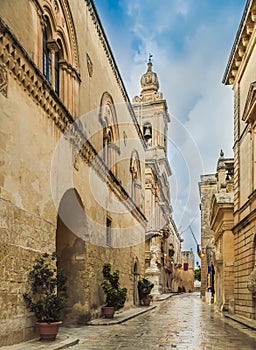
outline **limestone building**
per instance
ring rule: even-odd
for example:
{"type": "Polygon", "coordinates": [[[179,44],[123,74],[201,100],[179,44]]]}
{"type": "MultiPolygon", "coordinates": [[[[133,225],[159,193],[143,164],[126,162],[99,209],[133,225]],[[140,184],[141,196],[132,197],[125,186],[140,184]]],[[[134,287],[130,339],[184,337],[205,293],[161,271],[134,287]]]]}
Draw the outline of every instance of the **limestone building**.
{"type": "Polygon", "coordinates": [[[256,96],[255,92],[256,88],[256,69],[255,65],[256,55],[256,47],[255,43],[256,31],[256,0],[248,0],[246,4],[225,72],[223,80],[224,84],[232,86],[234,93],[234,226],[232,230],[234,235],[234,264],[235,278],[234,283],[235,313],[252,319],[256,319],[256,236],[255,232],[256,218],[256,150],[255,146],[256,134],[256,96]]]}
{"type": "Polygon", "coordinates": [[[0,304],[0,346],[19,342],[33,337],[35,333],[33,316],[25,308],[23,297],[29,269],[40,253],[57,251],[60,258],[58,268],[64,269],[68,278],[68,321],[74,323],[83,323],[90,318],[99,316],[105,299],[100,284],[102,280],[102,267],[105,262],[110,262],[113,268],[120,270],[120,284],[128,289],[125,309],[138,304],[137,282],[140,277],[150,276],[155,282],[155,295],[178,288],[178,283],[175,276],[180,259],[181,239],[171,215],[170,192],[168,178],[171,173],[167,157],[166,138],[169,119],[166,102],[158,90],[158,80],[149,61],[148,72],[142,77],[142,100],[134,103],[135,112],[131,104],[93,1],[89,0],[21,0],[17,1],[1,0],[0,5],[0,95],[1,116],[0,137],[1,160],[0,189],[0,259],[1,263],[0,304]],[[143,104],[143,117],[139,110],[143,104]]]}
{"type": "Polygon", "coordinates": [[[232,306],[234,295],[234,241],[232,232],[233,222],[233,205],[234,197],[233,188],[234,162],[233,158],[225,158],[222,149],[217,164],[217,169],[215,174],[202,175],[199,185],[200,192],[201,224],[201,297],[204,299],[206,292],[210,291],[212,302],[215,302],[220,310],[227,310],[232,306]]]}
{"type": "Polygon", "coordinates": [[[213,259],[214,237],[214,233],[210,226],[210,219],[211,201],[213,194],[217,192],[217,182],[215,174],[200,175],[199,189],[200,197],[201,223],[201,250],[203,254],[201,260],[201,288],[200,293],[203,300],[205,298],[205,294],[209,288],[214,287],[214,263],[213,259]]]}
{"type": "Polygon", "coordinates": [[[174,254],[180,252],[180,246],[176,244],[176,237],[181,244],[180,236],[172,218],[172,209],[170,199],[170,191],[168,179],[171,174],[171,170],[167,156],[167,133],[170,120],[167,103],[159,89],[159,83],[157,74],[153,71],[152,64],[150,55],[147,65],[147,72],[141,76],[141,94],[133,98],[133,107],[146,144],[145,165],[145,215],[147,219],[146,238],[146,249],[145,274],[154,284],[154,288],[152,292],[156,297],[163,292],[170,291],[173,285],[175,267],[174,254]]]}
{"type": "Polygon", "coordinates": [[[180,270],[180,276],[182,283],[181,281],[182,286],[181,287],[183,291],[188,292],[193,292],[194,290],[194,280],[195,282],[194,273],[194,266],[195,262],[193,250],[192,252],[192,248],[190,251],[183,251],[181,252],[182,256],[181,255],[182,259],[181,260],[182,266],[180,270]]]}
{"type": "MultiPolygon", "coordinates": [[[[33,316],[25,309],[23,298],[27,279],[27,272],[41,252],[57,252],[61,259],[60,265],[68,275],[69,305],[69,321],[82,322],[91,317],[98,317],[104,301],[104,294],[100,287],[103,263],[109,262],[120,271],[120,284],[129,290],[125,308],[138,304],[137,279],[144,275],[146,218],[144,204],[145,193],[144,189],[145,177],[152,177],[145,170],[145,154],[146,144],[94,5],[91,0],[21,0],[17,1],[1,0],[0,5],[0,82],[1,130],[0,147],[1,151],[0,206],[1,215],[0,240],[1,279],[0,288],[0,346],[26,340],[34,336],[33,316]]],[[[152,166],[161,169],[164,187],[169,173],[169,167],[164,174],[165,160],[152,166]]],[[[157,221],[160,227],[162,218],[157,211],[157,221]]],[[[166,216],[170,212],[167,205],[166,216]]]]}
{"type": "Polygon", "coordinates": [[[210,210],[210,226],[214,233],[214,262],[215,276],[214,280],[215,300],[216,304],[219,309],[225,311],[229,310],[233,313],[234,291],[234,237],[232,232],[233,224],[234,195],[233,188],[234,160],[233,158],[225,158],[222,151],[217,163],[217,170],[216,174],[217,186],[217,191],[213,195],[211,199],[210,210]]]}

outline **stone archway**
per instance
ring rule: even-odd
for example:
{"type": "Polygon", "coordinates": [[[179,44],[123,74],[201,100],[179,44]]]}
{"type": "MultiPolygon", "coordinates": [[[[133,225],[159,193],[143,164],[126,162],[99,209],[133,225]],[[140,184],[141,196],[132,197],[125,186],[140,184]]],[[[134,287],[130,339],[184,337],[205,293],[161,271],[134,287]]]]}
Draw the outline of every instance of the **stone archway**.
{"type": "Polygon", "coordinates": [[[58,211],[56,237],[56,251],[59,257],[58,268],[66,274],[68,279],[67,283],[68,291],[68,319],[66,323],[70,323],[77,322],[77,315],[74,308],[74,305],[78,305],[82,307],[85,303],[85,284],[86,282],[84,278],[85,272],[85,236],[87,232],[87,222],[82,201],[77,191],[72,188],[65,192],[61,200],[58,211]]]}

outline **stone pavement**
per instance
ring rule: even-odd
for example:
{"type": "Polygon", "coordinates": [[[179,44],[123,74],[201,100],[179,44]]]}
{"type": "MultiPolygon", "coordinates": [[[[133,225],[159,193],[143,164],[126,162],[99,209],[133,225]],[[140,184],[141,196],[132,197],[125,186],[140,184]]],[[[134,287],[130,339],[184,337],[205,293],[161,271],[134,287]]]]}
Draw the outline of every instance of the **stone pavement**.
{"type": "Polygon", "coordinates": [[[105,321],[104,319],[92,321],[90,325],[78,327],[61,327],[59,334],[55,342],[43,343],[38,340],[36,340],[7,347],[1,347],[1,350],[58,350],[68,348],[72,350],[117,350],[121,349],[134,350],[142,349],[149,350],[185,350],[256,350],[256,335],[254,331],[239,323],[227,318],[221,314],[215,311],[214,305],[209,305],[201,301],[198,293],[176,295],[174,298],[169,298],[170,295],[165,295],[162,302],[154,302],[152,306],[135,308],[131,310],[120,313],[116,315],[114,320],[105,321]]]}

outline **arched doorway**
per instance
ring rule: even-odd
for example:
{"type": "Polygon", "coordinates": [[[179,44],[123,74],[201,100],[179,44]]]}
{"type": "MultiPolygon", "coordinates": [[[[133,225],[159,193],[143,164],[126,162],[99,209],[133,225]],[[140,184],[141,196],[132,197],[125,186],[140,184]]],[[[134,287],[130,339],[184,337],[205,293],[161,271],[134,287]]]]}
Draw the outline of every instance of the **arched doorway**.
{"type": "Polygon", "coordinates": [[[82,201],[77,191],[72,188],[65,192],[61,200],[58,211],[56,237],[56,251],[59,257],[58,268],[62,270],[66,274],[68,279],[67,283],[68,291],[68,315],[69,322],[76,322],[77,315],[72,307],[76,304],[85,305],[85,281],[84,277],[85,265],[85,239],[87,231],[87,222],[82,201]]]}

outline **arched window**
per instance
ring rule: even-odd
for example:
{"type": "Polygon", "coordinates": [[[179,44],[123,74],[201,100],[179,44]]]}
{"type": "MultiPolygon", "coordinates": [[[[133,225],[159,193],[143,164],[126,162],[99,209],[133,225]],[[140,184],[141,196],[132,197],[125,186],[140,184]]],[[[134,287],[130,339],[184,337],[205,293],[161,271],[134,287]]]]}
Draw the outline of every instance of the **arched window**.
{"type": "Polygon", "coordinates": [[[130,170],[132,179],[131,192],[131,196],[133,200],[136,204],[138,206],[140,206],[141,202],[141,192],[142,188],[141,183],[141,170],[139,156],[137,151],[135,149],[132,153],[130,160],[130,170]]]}
{"type": "Polygon", "coordinates": [[[60,73],[59,60],[61,56],[61,44],[59,40],[59,43],[51,39],[49,34],[46,28],[43,33],[43,73],[48,81],[52,86],[56,93],[59,95],[60,83],[60,73]]]}
{"type": "Polygon", "coordinates": [[[112,171],[114,175],[117,175],[117,155],[120,154],[119,141],[119,131],[115,107],[112,98],[107,92],[103,94],[101,99],[100,108],[99,120],[103,127],[103,159],[108,168],[112,171]]]}
{"type": "Polygon", "coordinates": [[[38,53],[38,65],[47,80],[62,102],[72,115],[76,117],[79,86],[81,79],[79,71],[79,58],[76,31],[69,6],[68,1],[51,1],[41,0],[36,2],[40,3],[42,11],[38,11],[38,15],[40,19],[38,22],[41,26],[41,44],[35,43],[35,52],[38,53]]]}
{"type": "Polygon", "coordinates": [[[112,169],[115,164],[115,159],[112,147],[111,146],[113,142],[113,131],[110,125],[109,127],[104,127],[103,132],[103,159],[108,168],[114,170],[112,169]]]}
{"type": "Polygon", "coordinates": [[[48,31],[44,30],[43,37],[43,73],[51,85],[51,65],[52,67],[51,60],[51,54],[49,48],[47,44],[48,40],[47,32],[48,31]]]}
{"type": "Polygon", "coordinates": [[[144,123],[143,130],[143,136],[148,147],[152,147],[152,125],[150,123],[146,123],[145,125],[144,123]]]}

